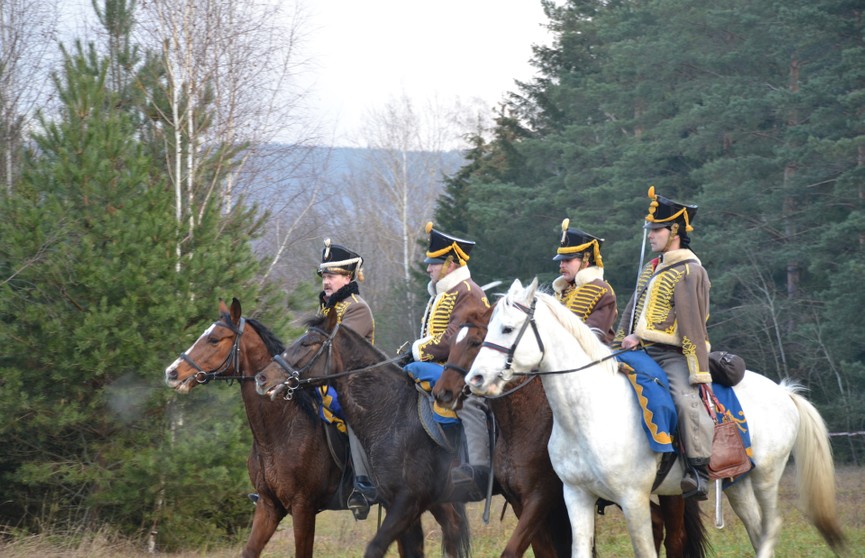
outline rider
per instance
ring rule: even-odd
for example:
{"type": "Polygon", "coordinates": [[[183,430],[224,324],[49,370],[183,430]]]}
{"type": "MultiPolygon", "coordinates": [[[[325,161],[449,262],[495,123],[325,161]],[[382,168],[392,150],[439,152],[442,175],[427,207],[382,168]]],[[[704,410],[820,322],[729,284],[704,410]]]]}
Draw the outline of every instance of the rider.
{"type": "Polygon", "coordinates": [[[707,469],[713,436],[713,422],[701,398],[701,384],[709,384],[711,380],[708,365],[709,341],[706,324],[709,314],[709,298],[710,282],[706,271],[690,247],[690,234],[697,206],[679,203],[656,194],[652,186],[648,193],[651,202],[645,225],[652,251],[660,254],[641,270],[636,289],[623,315],[615,338],[624,350],[642,345],[648,355],[658,363],[667,375],[678,416],[678,429],[688,463],[681,485],[683,496],[706,500],[709,482],[707,469]]]}
{"type": "MultiPolygon", "coordinates": [[[[425,229],[429,235],[429,247],[424,261],[430,279],[428,290],[430,295],[421,326],[420,338],[413,342],[411,350],[414,361],[405,366],[405,371],[418,383],[428,383],[431,387],[440,376],[448,359],[451,339],[461,325],[461,318],[466,312],[481,307],[489,308],[489,303],[482,289],[473,281],[467,264],[474,242],[453,237],[433,228],[433,223],[428,222],[425,229]]],[[[490,471],[490,451],[486,415],[486,404],[483,399],[473,395],[466,398],[461,409],[456,413],[464,428],[468,449],[468,463],[453,469],[450,476],[455,492],[464,496],[468,500],[480,500],[484,498],[490,471]]]]}
{"type": "Polygon", "coordinates": [[[587,324],[604,343],[608,345],[612,342],[615,332],[614,327],[618,314],[616,304],[616,297],[611,285],[604,280],[604,271],[600,248],[604,240],[576,228],[569,228],[569,219],[565,218],[562,223],[562,232],[560,245],[553,260],[559,262],[560,277],[555,279],[552,286],[557,299],[587,324]]]}
{"type": "MultiPolygon", "coordinates": [[[[338,323],[350,328],[367,339],[370,343],[374,343],[374,319],[369,305],[360,297],[358,282],[363,280],[363,258],[356,253],[340,245],[332,244],[330,239],[325,239],[318,273],[322,280],[322,291],[319,295],[319,314],[326,316],[331,312],[336,312],[338,323]]],[[[355,476],[354,487],[347,500],[347,506],[353,513],[356,519],[366,519],[371,503],[375,501],[377,491],[369,476],[369,465],[365,451],[349,425],[346,424],[355,476]]],[[[322,412],[326,419],[332,420],[335,409],[332,405],[338,405],[338,400],[332,387],[324,386],[320,388],[323,401],[322,412]]]]}

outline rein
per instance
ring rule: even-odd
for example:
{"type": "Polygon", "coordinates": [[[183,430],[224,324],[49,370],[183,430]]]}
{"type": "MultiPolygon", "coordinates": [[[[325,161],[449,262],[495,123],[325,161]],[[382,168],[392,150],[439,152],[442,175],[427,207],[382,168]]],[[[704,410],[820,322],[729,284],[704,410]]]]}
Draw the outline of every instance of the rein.
{"type": "Polygon", "coordinates": [[[235,333],[235,338],[231,349],[222,363],[215,368],[207,372],[203,368],[184,352],[180,354],[180,359],[187,363],[197,371],[194,377],[199,384],[205,384],[213,380],[224,380],[228,381],[236,379],[240,381],[253,379],[255,378],[243,376],[240,369],[240,341],[246,325],[246,320],[241,317],[237,328],[228,320],[219,320],[212,325],[229,329],[235,333]],[[229,369],[234,369],[237,375],[231,376],[226,376],[222,374],[229,369]]]}
{"type": "MultiPolygon", "coordinates": [[[[481,345],[507,354],[506,366],[498,376],[503,377],[503,372],[511,368],[515,352],[521,338],[530,323],[542,354],[541,358],[535,368],[526,372],[512,372],[512,376],[538,376],[564,374],[585,370],[633,349],[622,349],[615,351],[608,355],[577,368],[548,371],[540,371],[539,367],[543,361],[544,355],[544,346],[541,340],[534,317],[537,297],[534,297],[530,307],[514,302],[512,304],[527,314],[527,318],[524,322],[514,342],[509,349],[497,344],[486,341],[481,345]]],[[[516,388],[494,397],[486,397],[491,399],[509,395],[521,388],[523,384],[516,388]]]]}
{"type": "Polygon", "coordinates": [[[286,361],[282,355],[273,356],[273,361],[279,365],[290,377],[278,385],[284,385],[286,389],[283,398],[287,400],[291,400],[295,391],[307,386],[326,385],[333,379],[368,371],[401,360],[403,356],[397,356],[378,363],[361,368],[348,370],[334,374],[327,374],[330,368],[333,340],[341,324],[339,322],[330,334],[321,328],[311,326],[307,332],[317,332],[326,338],[316,353],[301,369],[295,369],[286,361]],[[325,375],[305,378],[300,377],[307,372],[327,349],[327,358],[325,366],[325,375]]]}
{"type": "MultiPolygon", "coordinates": [[[[531,378],[506,391],[496,396],[485,396],[485,399],[493,400],[509,396],[527,386],[533,378],[531,378]]],[[[454,370],[461,374],[464,378],[469,373],[465,368],[446,362],[443,366],[443,372],[448,369],[454,370]]],[[[458,400],[462,400],[471,395],[471,391],[468,385],[464,384],[462,389],[459,394],[458,400]]],[[[459,327],[479,328],[479,325],[471,322],[466,322],[459,327]]],[[[530,374],[522,373],[518,375],[536,376],[538,374],[530,374]]],[[[490,343],[488,344],[497,348],[500,346],[490,343]]],[[[520,306],[521,310],[526,307],[520,306]]],[[[541,338],[537,337],[539,343],[541,338]]],[[[543,347],[541,344],[542,351],[543,347]]]]}

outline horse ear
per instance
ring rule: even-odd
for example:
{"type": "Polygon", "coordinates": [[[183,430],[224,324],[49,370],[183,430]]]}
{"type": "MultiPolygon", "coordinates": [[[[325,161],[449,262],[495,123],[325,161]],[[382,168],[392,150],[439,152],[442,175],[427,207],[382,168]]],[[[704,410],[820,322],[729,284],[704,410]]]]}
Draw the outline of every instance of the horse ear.
{"type": "Polygon", "coordinates": [[[221,315],[225,315],[229,314],[229,311],[224,299],[220,298],[219,301],[219,314],[221,315]]]}
{"type": "Polygon", "coordinates": [[[527,288],[527,298],[531,298],[534,297],[536,291],[538,286],[538,280],[536,276],[531,283],[527,288]]]}
{"type": "Polygon", "coordinates": [[[515,293],[520,290],[522,290],[522,284],[518,278],[516,279],[515,279],[511,286],[509,290],[509,294],[515,293]]]}
{"type": "Polygon", "coordinates": [[[230,316],[231,314],[231,319],[234,324],[239,324],[242,314],[240,301],[234,297],[232,300],[231,309],[230,316]]]}

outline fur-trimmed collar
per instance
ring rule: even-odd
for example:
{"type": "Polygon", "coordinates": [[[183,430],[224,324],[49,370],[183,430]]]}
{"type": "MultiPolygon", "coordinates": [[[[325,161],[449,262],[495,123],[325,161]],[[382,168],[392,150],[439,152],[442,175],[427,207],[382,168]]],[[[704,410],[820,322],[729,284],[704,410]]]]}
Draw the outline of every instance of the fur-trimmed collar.
{"type": "MultiPolygon", "coordinates": [[[[604,269],[597,266],[590,266],[579,271],[575,276],[573,283],[574,286],[578,287],[591,282],[597,279],[604,280],[604,269]]],[[[566,280],[560,275],[553,283],[553,290],[559,294],[566,290],[571,283],[566,280]]]]}
{"type": "Polygon", "coordinates": [[[352,281],[339,289],[330,296],[330,298],[325,301],[325,294],[322,290],[319,295],[320,304],[321,308],[332,308],[338,303],[354,294],[359,294],[359,287],[357,281],[352,281]]]}
{"type": "Polygon", "coordinates": [[[433,296],[449,291],[461,282],[467,280],[471,279],[471,275],[468,266],[462,266],[455,269],[435,283],[431,281],[428,284],[428,291],[432,297],[433,296]]]}
{"type": "Polygon", "coordinates": [[[689,259],[696,260],[697,265],[702,265],[701,262],[694,252],[687,248],[680,249],[674,250],[661,254],[659,266],[661,268],[669,266],[681,261],[689,259]]]}

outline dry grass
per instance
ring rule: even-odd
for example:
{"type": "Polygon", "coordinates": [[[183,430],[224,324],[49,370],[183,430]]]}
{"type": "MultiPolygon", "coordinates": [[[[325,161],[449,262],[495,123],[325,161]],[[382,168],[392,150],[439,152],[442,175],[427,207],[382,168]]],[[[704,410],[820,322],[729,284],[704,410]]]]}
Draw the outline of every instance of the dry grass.
{"type": "MultiPolygon", "coordinates": [[[[7,558],[59,557],[68,558],[142,558],[150,555],[130,541],[121,539],[104,532],[68,537],[45,535],[14,539],[0,544],[0,556],[7,558]]],[[[365,541],[370,539],[376,528],[376,508],[367,521],[355,523],[348,512],[324,512],[318,517],[315,547],[316,556],[322,558],[354,558],[362,555],[365,541]]],[[[797,496],[794,489],[792,471],[788,471],[782,484],[781,501],[785,522],[776,556],[827,557],[834,555],[796,506],[797,496]]],[[[847,535],[851,556],[865,556],[865,468],[842,467],[838,471],[838,508],[840,520],[847,535]]],[[[470,504],[469,509],[472,532],[473,555],[484,558],[498,555],[517,520],[509,507],[503,520],[499,521],[503,500],[497,497],[494,501],[491,521],[487,526],[481,521],[482,504],[470,504]]],[[[717,530],[712,526],[714,521],[712,507],[704,503],[705,517],[715,554],[718,558],[737,558],[753,554],[742,524],[725,504],[725,529],[717,530]]],[[[600,556],[627,556],[632,554],[621,511],[608,509],[608,513],[597,520],[597,536],[600,556]]],[[[291,518],[286,518],[264,552],[263,557],[277,557],[293,556],[293,538],[291,518]]],[[[240,543],[231,547],[205,548],[180,553],[162,554],[176,558],[211,557],[217,558],[239,556],[242,547],[240,543]]],[[[440,530],[427,513],[423,519],[427,540],[427,555],[440,556],[440,530]]],[[[397,556],[395,549],[391,549],[387,556],[397,556]]]]}

